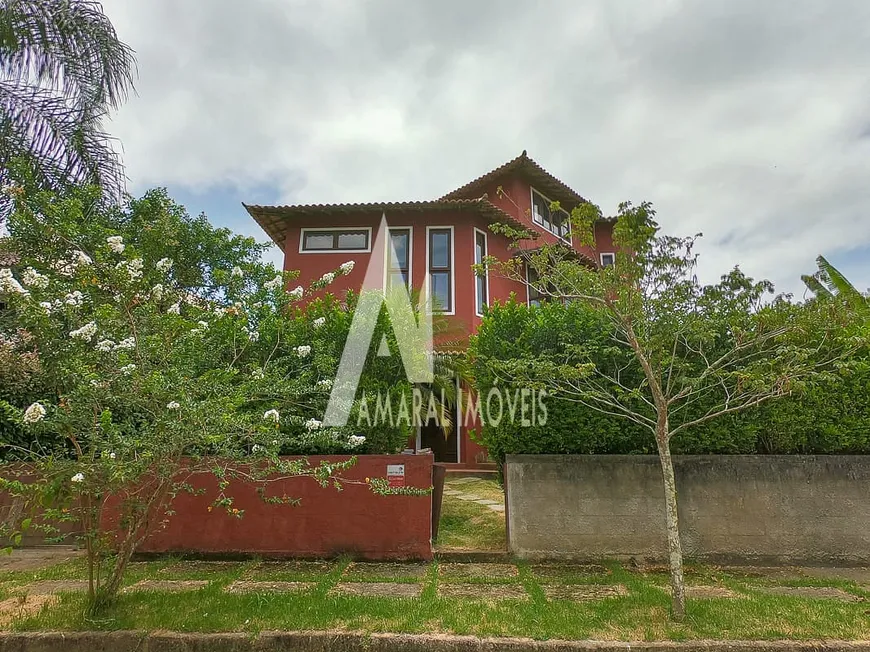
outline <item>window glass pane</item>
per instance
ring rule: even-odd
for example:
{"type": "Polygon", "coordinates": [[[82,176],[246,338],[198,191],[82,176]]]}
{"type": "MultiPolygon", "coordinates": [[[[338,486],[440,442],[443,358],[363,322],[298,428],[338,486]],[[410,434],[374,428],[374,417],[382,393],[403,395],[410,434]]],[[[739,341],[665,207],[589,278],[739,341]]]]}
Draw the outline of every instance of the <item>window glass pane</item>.
{"type": "Polygon", "coordinates": [[[450,253],[450,233],[447,231],[432,231],[430,234],[430,268],[449,268],[450,261],[449,257],[450,253]]]}
{"type": "Polygon", "coordinates": [[[310,232],[305,234],[304,249],[332,249],[334,240],[333,233],[322,233],[310,232]]]}
{"type": "Polygon", "coordinates": [[[388,281],[389,287],[398,287],[403,285],[408,286],[408,278],[407,271],[392,271],[388,276],[388,281]]]}
{"type": "Polygon", "coordinates": [[[479,276],[476,278],[477,284],[477,313],[482,314],[483,310],[483,306],[487,305],[487,280],[485,276],[479,276]]]}
{"type": "Polygon", "coordinates": [[[543,224],[549,222],[549,207],[546,201],[542,196],[535,192],[533,192],[533,213],[534,221],[540,224],[543,224]]]}
{"type": "Polygon", "coordinates": [[[338,249],[365,249],[368,247],[367,236],[368,235],[366,231],[350,231],[346,232],[340,232],[338,236],[338,249]]]}
{"type": "Polygon", "coordinates": [[[409,239],[409,231],[396,231],[390,233],[391,237],[392,246],[395,252],[395,259],[392,259],[392,251],[390,252],[391,260],[390,269],[408,269],[409,239]]]}
{"type": "Polygon", "coordinates": [[[451,309],[450,300],[449,273],[445,272],[435,272],[431,274],[431,294],[435,310],[450,311],[451,309]]]}
{"type": "Polygon", "coordinates": [[[532,268],[528,268],[527,271],[528,287],[529,305],[539,306],[541,302],[541,296],[537,289],[538,275],[536,270],[532,268]]]}
{"type": "Polygon", "coordinates": [[[605,253],[601,255],[601,263],[603,267],[610,266],[614,264],[615,255],[612,253],[605,253]]]}
{"type": "Polygon", "coordinates": [[[482,263],[483,259],[486,255],[486,246],[485,235],[481,233],[476,233],[475,261],[478,264],[482,263]]]}

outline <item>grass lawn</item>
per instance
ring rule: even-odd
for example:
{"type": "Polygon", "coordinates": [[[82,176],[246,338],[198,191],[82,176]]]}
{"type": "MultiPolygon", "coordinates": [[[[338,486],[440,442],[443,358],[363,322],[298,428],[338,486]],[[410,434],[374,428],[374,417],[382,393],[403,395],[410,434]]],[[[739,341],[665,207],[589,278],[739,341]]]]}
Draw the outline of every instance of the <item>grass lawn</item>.
{"type": "MultiPolygon", "coordinates": [[[[450,495],[444,495],[436,549],[440,551],[500,551],[506,549],[505,515],[477,503],[462,500],[450,495]]],[[[445,487],[495,501],[503,501],[504,497],[501,487],[493,480],[474,480],[455,485],[448,482],[445,487]]]]}
{"type": "MultiPolygon", "coordinates": [[[[298,562],[189,562],[171,559],[133,564],[126,583],[129,587],[143,580],[159,581],[161,586],[180,580],[204,580],[208,583],[182,592],[166,590],[136,590],[123,593],[112,607],[95,617],[85,616],[83,593],[65,591],[35,614],[12,619],[5,627],[20,630],[154,630],[197,631],[333,630],[418,633],[441,632],[487,636],[523,636],[535,638],[645,640],[692,639],[870,639],[870,588],[847,580],[822,580],[795,572],[756,576],[751,571],[689,566],[688,581],[700,594],[716,596],[689,599],[687,621],[679,625],[669,621],[666,572],[631,570],[615,562],[596,566],[536,566],[523,563],[511,564],[353,564],[346,559],[318,563],[298,562]],[[767,593],[772,590],[817,590],[821,585],[842,599],[767,593]],[[240,582],[281,582],[286,592],[275,592],[274,585],[248,585],[249,594],[226,591],[240,582]]],[[[0,600],[22,599],[35,581],[84,579],[84,564],[79,560],[36,572],[0,572],[0,600]]]]}

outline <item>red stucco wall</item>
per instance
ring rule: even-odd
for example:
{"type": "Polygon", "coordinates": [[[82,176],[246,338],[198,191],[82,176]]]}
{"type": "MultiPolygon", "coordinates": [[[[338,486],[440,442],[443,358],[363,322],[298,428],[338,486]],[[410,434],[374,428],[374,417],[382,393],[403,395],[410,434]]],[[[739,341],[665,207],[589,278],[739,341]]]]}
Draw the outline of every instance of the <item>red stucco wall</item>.
{"type": "MultiPolygon", "coordinates": [[[[217,509],[210,512],[208,508],[217,493],[216,479],[210,474],[195,477],[192,482],[196,488],[206,488],[206,495],[198,496],[182,493],[174,501],[175,516],[170,518],[166,528],[147,539],[140,548],[140,552],[158,552],[243,553],[270,556],[305,557],[327,557],[346,552],[365,559],[431,559],[431,496],[377,496],[365,485],[346,485],[343,491],[320,487],[313,479],[299,478],[279,481],[269,486],[268,495],[285,495],[302,500],[299,506],[265,504],[252,486],[234,482],[226,493],[235,498],[235,507],[244,510],[244,516],[239,519],[217,509]]],[[[356,465],[342,474],[350,480],[363,481],[367,477],[386,477],[387,464],[405,464],[405,485],[427,489],[432,483],[432,456],[365,455],[359,457],[356,465]]],[[[344,460],[348,457],[308,457],[314,466],[324,459],[344,460]]]]}

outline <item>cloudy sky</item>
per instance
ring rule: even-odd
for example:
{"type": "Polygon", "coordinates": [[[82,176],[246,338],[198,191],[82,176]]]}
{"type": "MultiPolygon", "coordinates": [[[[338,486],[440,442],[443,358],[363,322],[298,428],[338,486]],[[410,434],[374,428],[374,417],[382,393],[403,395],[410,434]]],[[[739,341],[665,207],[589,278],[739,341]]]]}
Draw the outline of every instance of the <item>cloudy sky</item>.
{"type": "Polygon", "coordinates": [[[701,277],[710,281],[738,262],[749,275],[773,279],[779,289],[801,292],[800,274],[814,269],[815,255],[827,254],[860,288],[870,287],[870,5],[866,0],[596,0],[437,0],[183,0],[104,0],[105,10],[139,59],[138,94],[116,116],[110,130],[121,140],[133,193],[164,185],[193,212],[205,211],[215,223],[265,239],[240,204],[432,199],[527,150],[543,166],[611,214],[622,199],[653,201],[664,229],[675,234],[703,232],[701,277]]]}

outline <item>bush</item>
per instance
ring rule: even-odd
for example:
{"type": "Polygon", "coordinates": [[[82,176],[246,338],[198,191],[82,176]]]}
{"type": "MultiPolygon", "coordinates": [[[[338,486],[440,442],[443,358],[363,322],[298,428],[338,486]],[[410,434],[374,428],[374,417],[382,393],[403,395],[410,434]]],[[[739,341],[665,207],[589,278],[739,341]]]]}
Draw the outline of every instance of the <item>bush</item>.
{"type": "MultiPolygon", "coordinates": [[[[734,415],[727,415],[680,433],[671,444],[674,454],[870,454],[870,371],[860,363],[836,380],[824,380],[795,394],[734,415]]],[[[598,366],[623,365],[632,352],[613,344],[608,324],[581,304],[552,302],[531,308],[513,300],[488,308],[476,337],[472,338],[470,353],[478,389],[482,393],[499,384],[484,363],[487,358],[506,360],[537,356],[566,360],[581,349],[592,356],[598,366]]],[[[608,415],[574,402],[550,395],[547,399],[548,419],[545,426],[524,427],[504,421],[495,427],[484,425],[476,435],[477,440],[488,448],[493,459],[502,464],[506,454],[655,454],[655,443],[651,431],[621,417],[608,415]]],[[[705,405],[700,402],[694,409],[701,415],[705,405]]],[[[866,352],[860,352],[852,362],[859,363],[866,352]]]]}

